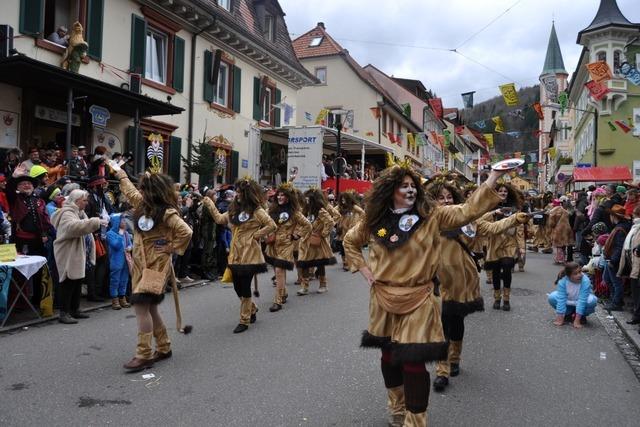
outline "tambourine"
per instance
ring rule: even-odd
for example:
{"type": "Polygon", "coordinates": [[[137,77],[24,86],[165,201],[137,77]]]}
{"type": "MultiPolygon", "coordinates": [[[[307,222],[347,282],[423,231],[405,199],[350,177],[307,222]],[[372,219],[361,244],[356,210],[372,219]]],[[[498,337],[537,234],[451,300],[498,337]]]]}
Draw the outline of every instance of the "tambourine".
{"type": "Polygon", "coordinates": [[[492,170],[501,172],[508,171],[515,169],[522,166],[526,161],[523,159],[506,159],[496,163],[492,165],[492,170]]]}

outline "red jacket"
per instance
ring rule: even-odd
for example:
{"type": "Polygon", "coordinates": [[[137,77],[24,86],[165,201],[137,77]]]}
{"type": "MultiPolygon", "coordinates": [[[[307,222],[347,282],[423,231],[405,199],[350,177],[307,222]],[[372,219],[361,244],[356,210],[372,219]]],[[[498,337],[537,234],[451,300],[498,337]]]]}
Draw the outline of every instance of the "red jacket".
{"type": "Polygon", "coordinates": [[[0,191],[0,207],[4,213],[8,213],[9,211],[9,202],[8,202],[6,193],[4,191],[0,191]]]}
{"type": "Polygon", "coordinates": [[[630,217],[632,217],[632,215],[636,205],[637,205],[637,201],[632,202],[627,200],[625,203],[624,207],[625,209],[625,214],[630,217]]]}

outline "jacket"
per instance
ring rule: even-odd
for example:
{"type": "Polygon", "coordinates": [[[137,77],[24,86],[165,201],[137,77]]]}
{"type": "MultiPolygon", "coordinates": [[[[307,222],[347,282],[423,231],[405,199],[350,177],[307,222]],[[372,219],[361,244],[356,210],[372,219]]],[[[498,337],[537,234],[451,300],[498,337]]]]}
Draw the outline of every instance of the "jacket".
{"type": "Polygon", "coordinates": [[[632,224],[631,221],[623,220],[617,224],[611,233],[605,245],[608,251],[605,250],[607,258],[613,265],[616,270],[617,270],[620,264],[625,237],[630,230],[632,224]]]}
{"type": "Polygon", "coordinates": [[[569,278],[565,276],[558,282],[556,292],[557,290],[557,298],[556,313],[561,315],[566,313],[566,306],[575,304],[577,313],[582,316],[584,315],[587,302],[589,296],[592,292],[591,287],[591,282],[586,274],[582,274],[578,298],[574,303],[567,300],[567,287],[569,280],[569,278]]]}
{"type": "Polygon", "coordinates": [[[132,237],[125,229],[124,234],[119,234],[119,228],[123,218],[121,214],[111,215],[111,225],[109,230],[106,235],[106,240],[109,247],[109,265],[111,269],[120,270],[127,267],[125,256],[125,252],[127,248],[132,246],[132,237]]]}
{"type": "MultiPolygon", "coordinates": [[[[54,242],[54,256],[59,276],[60,283],[68,278],[73,280],[85,278],[85,273],[86,253],[85,236],[94,232],[100,228],[100,218],[87,218],[86,214],[80,211],[76,204],[66,200],[64,204],[54,215],[52,219],[53,225],[57,232],[57,236],[54,242]]],[[[95,264],[95,251],[90,262],[95,264]]]]}
{"type": "MultiPolygon", "coordinates": [[[[640,231],[637,227],[634,232],[633,226],[628,234],[634,233],[627,237],[630,239],[629,246],[623,247],[623,253],[626,256],[621,256],[618,272],[618,277],[624,277],[623,274],[626,264],[630,260],[631,262],[631,269],[629,275],[630,278],[637,279],[640,277],[640,257],[636,255],[636,251],[634,249],[640,246],[640,231]],[[626,253],[627,250],[631,253],[626,253]]],[[[634,221],[634,228],[640,221],[640,220],[636,219],[634,221]]],[[[624,243],[627,243],[626,238],[624,243]]]]}

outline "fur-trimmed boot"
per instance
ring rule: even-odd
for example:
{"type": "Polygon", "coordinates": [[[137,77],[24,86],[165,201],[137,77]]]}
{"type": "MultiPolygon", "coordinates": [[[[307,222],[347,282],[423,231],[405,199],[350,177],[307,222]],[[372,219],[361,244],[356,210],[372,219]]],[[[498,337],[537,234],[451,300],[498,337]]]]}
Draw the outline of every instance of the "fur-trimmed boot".
{"type": "Polygon", "coordinates": [[[388,395],[388,399],[387,403],[388,409],[388,425],[391,427],[403,427],[406,412],[404,392],[404,386],[400,384],[400,386],[387,389],[388,395]]]}
{"type": "Polygon", "coordinates": [[[449,345],[448,356],[450,368],[450,376],[453,377],[458,376],[460,371],[460,366],[462,346],[462,340],[457,341],[451,340],[449,345]]]}
{"type": "Polygon", "coordinates": [[[152,332],[145,333],[141,332],[138,332],[138,343],[137,343],[135,356],[130,361],[123,365],[124,368],[130,372],[137,372],[153,366],[154,361],[152,353],[152,349],[151,345],[153,336],[152,332]]]}
{"type": "Polygon", "coordinates": [[[317,292],[321,294],[325,293],[328,291],[327,284],[327,280],[326,276],[319,276],[319,288],[317,292]]]}
{"type": "Polygon", "coordinates": [[[270,312],[276,312],[282,309],[282,305],[284,304],[283,297],[284,292],[287,292],[283,289],[281,289],[277,288],[274,297],[274,301],[272,305],[269,309],[270,312]]]}
{"type": "Polygon", "coordinates": [[[156,344],[156,350],[153,355],[154,361],[157,361],[167,359],[172,356],[171,343],[170,339],[168,335],[166,327],[164,326],[154,329],[153,334],[156,344]]]}
{"type": "Polygon", "coordinates": [[[303,276],[302,275],[300,283],[301,287],[297,292],[297,295],[301,296],[306,295],[308,295],[309,291],[308,292],[309,285],[309,281],[307,277],[303,276]]]}
{"type": "Polygon", "coordinates": [[[503,300],[503,305],[502,309],[505,311],[510,311],[510,288],[504,288],[503,293],[504,291],[503,300]]]}
{"type": "Polygon", "coordinates": [[[501,305],[502,294],[500,289],[495,290],[494,288],[494,300],[493,309],[499,310],[501,305]]]}
{"type": "Polygon", "coordinates": [[[427,427],[427,411],[420,413],[415,413],[408,411],[405,417],[405,421],[403,425],[405,427],[427,427]]]}

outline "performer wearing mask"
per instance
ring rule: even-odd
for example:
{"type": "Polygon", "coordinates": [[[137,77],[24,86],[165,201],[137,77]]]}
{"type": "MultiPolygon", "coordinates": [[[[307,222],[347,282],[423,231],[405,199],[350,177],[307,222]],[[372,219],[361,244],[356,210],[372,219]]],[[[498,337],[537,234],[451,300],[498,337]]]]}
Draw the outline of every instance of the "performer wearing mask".
{"type": "Polygon", "coordinates": [[[453,206],[438,206],[424,193],[419,175],[407,166],[396,165],[386,169],[375,182],[366,197],[365,217],[345,235],[344,246],[351,272],[360,271],[371,288],[368,330],[363,333],[361,346],[374,347],[382,349],[381,368],[388,395],[388,406],[390,414],[390,425],[426,426],[430,378],[425,366],[426,362],[447,359],[447,344],[442,330],[440,300],[438,296],[436,274],[439,266],[441,246],[441,231],[455,229],[469,223],[499,203],[500,199],[492,189],[501,173],[493,171],[486,182],[473,195],[466,204],[453,206]],[[363,257],[362,247],[369,245],[368,263],[363,257]]]}
{"type": "Polygon", "coordinates": [[[210,189],[202,202],[218,225],[228,225],[232,231],[232,237],[227,266],[232,272],[234,289],[240,300],[240,321],[232,333],[240,333],[246,331],[251,323],[255,323],[258,309],[256,305],[252,300],[251,287],[255,275],[267,271],[267,267],[261,249],[260,241],[268,235],[276,231],[276,226],[274,222],[262,207],[262,189],[255,181],[247,177],[237,181],[235,187],[237,194],[235,198],[231,203],[226,213],[221,214],[215,206],[216,192],[210,189]]]}
{"type": "Polygon", "coordinates": [[[276,202],[270,207],[269,214],[276,224],[277,230],[267,241],[268,245],[265,255],[266,262],[274,266],[276,275],[276,291],[273,305],[269,308],[270,312],[280,311],[288,296],[286,289],[286,270],[293,270],[294,262],[293,252],[296,241],[307,236],[311,231],[311,224],[301,212],[300,205],[292,184],[288,182],[279,186],[276,193],[276,202]]]}
{"type": "MultiPolygon", "coordinates": [[[[502,308],[505,312],[510,310],[510,291],[512,279],[512,273],[517,257],[519,247],[516,224],[501,234],[492,235],[488,237],[485,269],[491,272],[494,291],[494,301],[493,308],[499,310],[502,302],[502,308]]],[[[485,214],[477,223],[481,226],[488,226],[488,223],[498,221],[521,210],[523,202],[523,194],[508,183],[501,183],[495,188],[501,200],[499,207],[496,211],[485,214]]]]}
{"type": "Polygon", "coordinates": [[[305,214],[312,226],[311,233],[300,240],[299,256],[297,264],[303,271],[301,289],[296,293],[299,295],[307,295],[309,284],[309,269],[316,266],[319,280],[319,286],[318,293],[321,294],[327,292],[327,281],[326,277],[325,266],[335,264],[336,260],[332,252],[329,241],[329,236],[334,224],[332,217],[327,208],[326,200],[321,190],[317,189],[310,189],[304,193],[306,199],[305,214]]]}
{"type": "MultiPolygon", "coordinates": [[[[483,222],[479,227],[475,222],[454,230],[441,232],[440,264],[438,272],[442,302],[442,322],[445,338],[449,341],[448,360],[438,362],[436,368],[436,378],[433,385],[435,391],[443,391],[449,383],[449,377],[459,376],[461,355],[464,333],[464,318],[471,313],[484,310],[484,303],[480,292],[479,277],[480,268],[476,256],[472,251],[475,241],[491,235],[499,234],[516,224],[528,221],[528,216],[522,212],[494,223],[483,222]]],[[[455,182],[444,176],[430,180],[426,187],[427,193],[437,202],[438,206],[447,206],[463,204],[464,200],[455,182]]]]}

